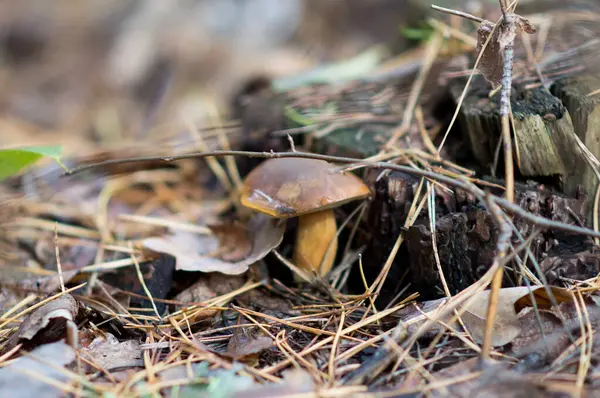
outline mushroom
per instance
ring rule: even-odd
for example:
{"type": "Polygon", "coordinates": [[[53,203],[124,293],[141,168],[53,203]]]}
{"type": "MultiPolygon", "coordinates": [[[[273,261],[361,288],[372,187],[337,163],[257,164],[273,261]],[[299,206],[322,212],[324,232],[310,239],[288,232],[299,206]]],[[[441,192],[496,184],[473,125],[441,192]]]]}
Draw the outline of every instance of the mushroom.
{"type": "Polygon", "coordinates": [[[337,228],[333,209],[348,202],[370,196],[370,190],[359,178],[352,174],[343,174],[333,169],[333,165],[325,161],[305,158],[273,158],[265,161],[251,172],[245,180],[241,195],[241,205],[279,219],[299,217],[298,230],[293,258],[295,265],[307,271],[314,271],[323,276],[329,271],[333,264],[337,247],[337,228]]]}

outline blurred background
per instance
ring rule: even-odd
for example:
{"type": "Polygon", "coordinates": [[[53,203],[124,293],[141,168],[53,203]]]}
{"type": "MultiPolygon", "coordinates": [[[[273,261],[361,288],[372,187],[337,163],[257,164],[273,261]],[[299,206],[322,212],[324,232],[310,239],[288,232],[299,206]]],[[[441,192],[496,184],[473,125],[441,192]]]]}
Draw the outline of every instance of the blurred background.
{"type": "Polygon", "coordinates": [[[250,80],[262,76],[274,78],[296,74],[329,62],[350,58],[381,43],[389,53],[400,53],[409,43],[400,33],[401,27],[416,22],[429,6],[425,2],[402,0],[90,0],[74,2],[69,0],[21,0],[0,2],[0,146],[43,144],[62,144],[67,154],[85,153],[89,145],[132,142],[177,134],[184,119],[193,118],[198,127],[218,124],[229,117],[230,105],[238,91],[250,80]]]}

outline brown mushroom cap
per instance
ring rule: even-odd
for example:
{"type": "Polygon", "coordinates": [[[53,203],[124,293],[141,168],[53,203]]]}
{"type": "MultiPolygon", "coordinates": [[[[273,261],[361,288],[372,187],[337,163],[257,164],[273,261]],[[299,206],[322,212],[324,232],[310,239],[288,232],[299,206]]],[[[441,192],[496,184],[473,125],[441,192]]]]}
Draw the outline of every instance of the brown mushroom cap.
{"type": "Polygon", "coordinates": [[[312,159],[294,158],[276,158],[267,160],[252,171],[246,178],[241,196],[241,203],[249,208],[277,218],[288,218],[336,207],[350,201],[366,197],[371,194],[369,188],[357,177],[350,173],[344,174],[334,171],[334,165],[325,161],[312,159]]]}

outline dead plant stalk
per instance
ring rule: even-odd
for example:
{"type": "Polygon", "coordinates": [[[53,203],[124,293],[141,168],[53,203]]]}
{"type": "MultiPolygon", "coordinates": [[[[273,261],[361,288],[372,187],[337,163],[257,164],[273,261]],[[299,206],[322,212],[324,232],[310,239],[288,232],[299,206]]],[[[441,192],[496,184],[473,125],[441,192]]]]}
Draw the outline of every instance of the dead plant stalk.
{"type": "MultiPolygon", "coordinates": [[[[530,34],[535,32],[535,28],[524,18],[511,11],[505,0],[499,0],[502,17],[497,26],[488,21],[479,20],[480,26],[478,31],[480,44],[484,41],[487,45],[492,39],[491,46],[483,45],[480,49],[479,57],[484,56],[480,68],[485,78],[493,84],[497,84],[498,77],[501,85],[500,96],[501,139],[504,154],[505,168],[505,197],[508,202],[514,203],[514,171],[512,147],[510,128],[512,76],[514,52],[514,42],[518,28],[530,34]],[[502,63],[501,76],[498,76],[497,66],[502,63]]],[[[501,287],[504,270],[504,266],[499,266],[492,279],[489,304],[481,356],[482,360],[488,360],[491,350],[492,332],[496,316],[499,294],[501,287]]],[[[494,263],[505,264],[502,260],[505,256],[509,246],[512,233],[496,203],[488,199],[488,209],[494,216],[501,232],[497,244],[498,248],[494,263]]],[[[477,17],[470,16],[463,13],[437,7],[436,9],[477,21],[477,17]]],[[[517,6],[516,1],[510,5],[517,6]]]]}

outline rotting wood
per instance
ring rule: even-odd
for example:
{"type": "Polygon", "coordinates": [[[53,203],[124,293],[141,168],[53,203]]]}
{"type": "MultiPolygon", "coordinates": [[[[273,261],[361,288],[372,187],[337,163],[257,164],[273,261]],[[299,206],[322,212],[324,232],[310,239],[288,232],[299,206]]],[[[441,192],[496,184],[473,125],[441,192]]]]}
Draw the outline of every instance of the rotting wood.
{"type": "MultiPolygon", "coordinates": [[[[494,258],[498,231],[494,219],[476,200],[459,189],[452,194],[438,194],[436,201],[436,240],[441,266],[452,295],[473,283],[487,271],[494,258]]],[[[367,223],[370,233],[363,259],[363,265],[367,278],[372,278],[379,272],[398,236],[404,229],[404,225],[419,179],[400,172],[385,172],[371,170],[366,173],[366,182],[372,186],[373,198],[367,214],[367,223]]],[[[389,300],[410,282],[412,291],[417,289],[423,298],[433,298],[444,296],[434,255],[428,218],[425,211],[414,224],[405,231],[405,240],[395,260],[381,295],[389,300]]],[[[544,231],[529,246],[539,262],[551,256],[552,263],[545,262],[543,268],[555,283],[560,283],[560,275],[569,275],[574,269],[582,277],[593,277],[598,270],[594,262],[594,254],[588,254],[590,240],[557,231],[544,231]],[[578,249],[562,251],[563,246],[578,249]]],[[[587,195],[569,197],[551,191],[543,185],[516,184],[516,203],[531,213],[570,224],[579,224],[584,217],[587,204],[587,195]]],[[[512,220],[520,234],[526,238],[533,232],[533,225],[516,217],[512,220]]]]}
{"type": "MultiPolygon", "coordinates": [[[[341,92],[331,94],[329,98],[330,103],[334,103],[337,108],[338,119],[323,124],[315,129],[312,139],[312,150],[318,153],[323,153],[332,155],[365,158],[377,154],[392,135],[394,128],[402,123],[402,114],[406,105],[406,99],[402,93],[406,89],[405,84],[389,81],[381,84],[354,82],[341,92]]],[[[425,149],[415,124],[395,145],[399,148],[425,149]]],[[[437,93],[432,96],[431,85],[420,98],[420,104],[425,107],[425,112],[428,116],[439,99],[437,93]]],[[[433,84],[432,80],[427,84],[433,84]]]]}
{"type": "Polygon", "coordinates": [[[587,240],[581,244],[578,244],[573,247],[567,247],[566,243],[559,247],[553,248],[544,259],[540,262],[540,266],[546,277],[550,285],[558,285],[568,280],[584,280],[597,275],[600,271],[600,251],[595,247],[591,241],[587,240]]]}
{"type": "MultiPolygon", "coordinates": [[[[388,172],[377,170],[370,170],[366,172],[365,181],[371,188],[373,199],[366,214],[366,223],[369,234],[364,242],[359,242],[367,247],[363,257],[363,265],[365,274],[369,282],[373,281],[381,271],[381,267],[385,262],[403,228],[405,220],[409,212],[416,188],[419,182],[419,178],[400,172],[388,172]]],[[[406,247],[402,245],[379,296],[390,300],[399,290],[406,281],[401,281],[406,269],[404,260],[407,256],[406,247]]],[[[360,281],[358,270],[354,270],[358,275],[350,280],[360,281]]],[[[361,287],[357,285],[357,289],[361,287]]]]}
{"type": "MultiPolygon", "coordinates": [[[[516,87],[511,103],[514,120],[516,143],[520,162],[517,167],[523,177],[557,177],[557,184],[568,195],[575,195],[583,181],[580,168],[585,166],[581,151],[574,136],[574,127],[569,113],[560,100],[542,88],[527,90],[516,87]]],[[[498,97],[488,98],[490,88],[483,83],[482,78],[476,78],[471,90],[465,99],[461,108],[461,127],[466,136],[476,159],[483,165],[491,167],[493,163],[500,133],[500,123],[498,97]]],[[[450,84],[450,90],[455,102],[459,98],[464,86],[463,79],[458,79],[450,84]]]]}
{"type": "MultiPolygon", "coordinates": [[[[586,75],[560,80],[554,84],[551,90],[563,103],[569,112],[573,122],[575,132],[580,139],[587,148],[596,158],[600,158],[600,95],[587,96],[588,94],[600,89],[600,74],[596,75],[591,75],[586,75]]],[[[589,164],[585,164],[578,170],[581,175],[581,180],[582,184],[588,193],[593,196],[598,185],[598,178],[595,171],[589,164]]],[[[591,207],[587,218],[589,223],[591,214],[591,207]]]]}

